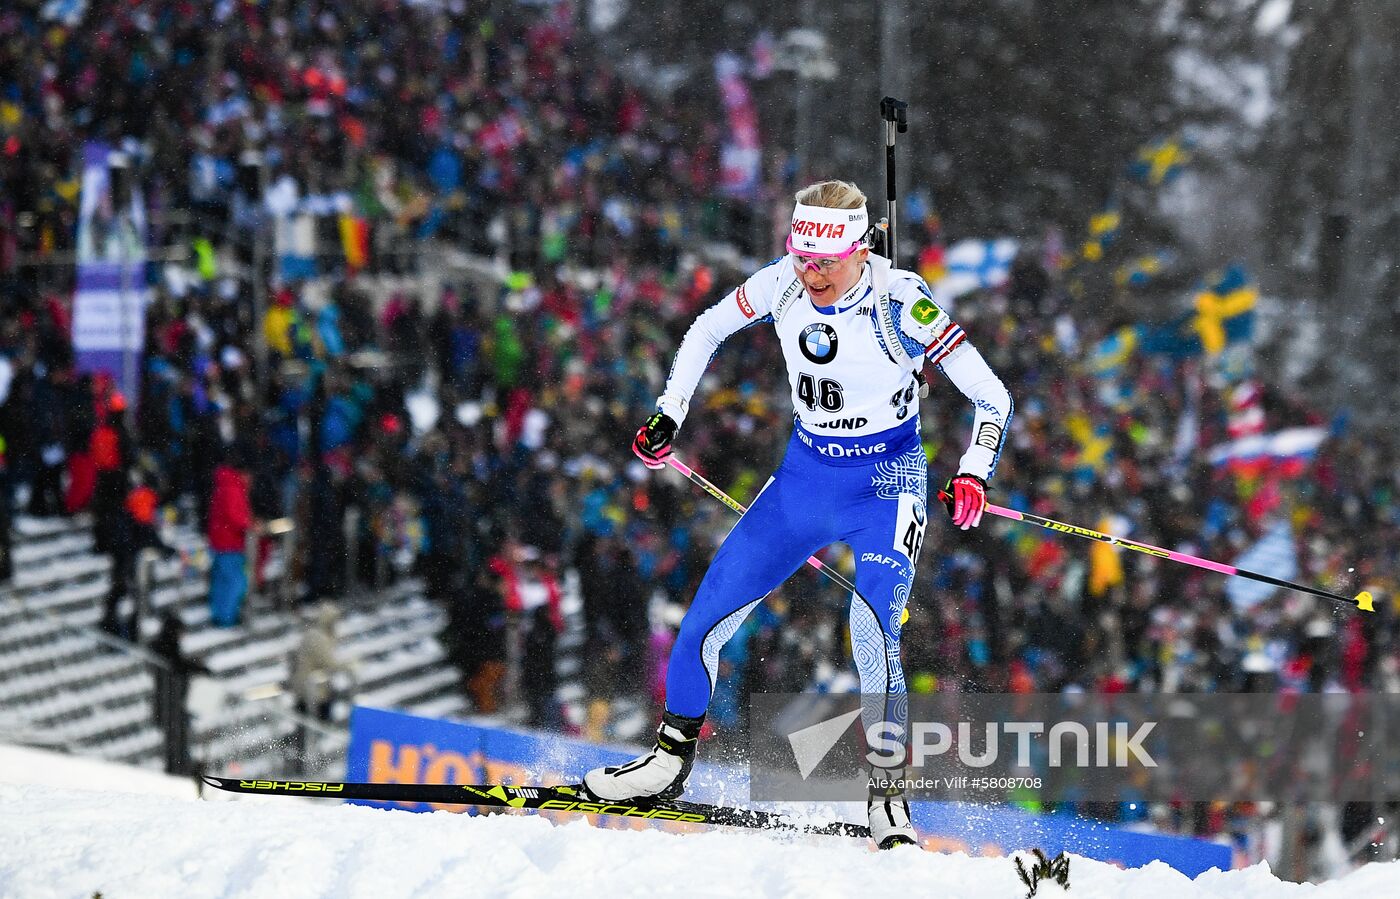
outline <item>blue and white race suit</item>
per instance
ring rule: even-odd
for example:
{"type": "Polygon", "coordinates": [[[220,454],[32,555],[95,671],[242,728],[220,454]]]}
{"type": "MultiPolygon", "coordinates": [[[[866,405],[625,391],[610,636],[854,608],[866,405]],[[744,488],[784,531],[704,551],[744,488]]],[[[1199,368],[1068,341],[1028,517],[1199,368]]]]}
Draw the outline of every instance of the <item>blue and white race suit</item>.
{"type": "Polygon", "coordinates": [[[962,331],[934,301],[923,280],[872,253],[857,284],[834,305],[819,309],[808,298],[789,256],[773,261],[696,318],[683,340],[657,408],[683,424],[693,394],[710,360],[730,335],[754,324],[772,323],[781,341],[796,413],[793,432],[783,462],[719,549],[682,623],[669,662],[666,705],[671,712],[693,718],[705,714],[716,682],[719,652],[758,603],[797,570],[811,554],[834,542],[845,542],[856,556],[856,592],[850,606],[851,639],[863,695],[902,698],[905,691],[899,647],[901,623],[928,517],[927,460],[921,444],[915,371],[930,359],[975,406],[972,438],[958,470],[989,480],[995,469],[1012,411],[1011,396],[962,331]]]}

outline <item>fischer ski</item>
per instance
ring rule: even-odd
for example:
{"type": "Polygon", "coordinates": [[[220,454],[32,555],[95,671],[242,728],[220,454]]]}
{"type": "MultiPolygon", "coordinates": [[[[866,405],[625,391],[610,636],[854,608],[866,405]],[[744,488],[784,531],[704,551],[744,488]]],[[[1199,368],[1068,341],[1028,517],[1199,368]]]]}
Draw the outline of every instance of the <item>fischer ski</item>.
{"type": "Polygon", "coordinates": [[[202,775],[203,783],[221,790],[243,794],[308,796],[352,800],[463,805],[605,815],[650,820],[748,828],[806,834],[870,838],[870,827],[839,821],[817,824],[794,821],[782,813],[678,800],[623,802],[596,801],[579,785],[544,786],[396,784],[245,779],[202,775]]]}

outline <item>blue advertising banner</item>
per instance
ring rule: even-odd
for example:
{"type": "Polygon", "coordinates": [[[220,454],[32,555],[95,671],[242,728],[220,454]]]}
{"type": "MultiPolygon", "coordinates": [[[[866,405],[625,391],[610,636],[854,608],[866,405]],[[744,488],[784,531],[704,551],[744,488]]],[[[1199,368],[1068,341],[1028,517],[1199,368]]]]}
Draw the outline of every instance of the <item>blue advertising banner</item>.
{"type": "MultiPolygon", "coordinates": [[[[511,784],[574,783],[590,768],[629,761],[638,754],[635,748],[608,748],[558,735],[514,731],[418,717],[377,709],[356,706],[351,715],[351,740],[347,755],[347,780],[380,783],[504,783],[511,784]]],[[[692,773],[687,798],[704,802],[746,804],[749,796],[746,775],[699,762],[692,773]]],[[[434,810],[426,804],[396,805],[414,811],[434,810]]],[[[463,811],[462,806],[449,806],[448,810],[463,811]]],[[[603,827],[613,822],[599,821],[603,827]]]]}
{"type": "MultiPolygon", "coordinates": [[[[416,717],[396,712],[356,706],[351,715],[351,740],[347,755],[347,780],[379,783],[574,783],[591,767],[631,760],[637,750],[603,747],[559,735],[524,732],[416,717]]],[[[1191,878],[1212,868],[1230,869],[1232,852],[1228,846],[1197,839],[1141,833],[1087,819],[1055,815],[1035,815],[1009,807],[927,802],[912,805],[913,819],[928,849],[994,857],[1034,847],[1053,855],[1062,851],[1133,868],[1160,860],[1191,878]]],[[[747,806],[749,791],[746,774],[699,762],[693,772],[686,799],[747,806]]],[[[598,826],[632,829],[659,826],[681,830],[691,826],[599,817],[598,826]]],[[[414,811],[434,811],[432,806],[419,804],[401,806],[414,811]]],[[[473,811],[456,805],[443,807],[452,811],[473,811]]]]}

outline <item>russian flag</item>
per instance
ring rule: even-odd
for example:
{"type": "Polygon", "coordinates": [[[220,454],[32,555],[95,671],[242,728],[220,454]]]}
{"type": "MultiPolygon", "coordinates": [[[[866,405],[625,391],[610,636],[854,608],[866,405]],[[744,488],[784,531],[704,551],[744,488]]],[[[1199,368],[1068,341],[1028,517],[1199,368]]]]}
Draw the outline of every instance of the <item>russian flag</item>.
{"type": "Polygon", "coordinates": [[[1218,466],[1224,465],[1236,474],[1257,475],[1271,470],[1283,476],[1297,476],[1305,470],[1328,435],[1327,429],[1322,427],[1299,427],[1286,429],[1269,434],[1262,434],[1245,437],[1216,446],[1209,451],[1207,457],[1211,464],[1218,466]]]}

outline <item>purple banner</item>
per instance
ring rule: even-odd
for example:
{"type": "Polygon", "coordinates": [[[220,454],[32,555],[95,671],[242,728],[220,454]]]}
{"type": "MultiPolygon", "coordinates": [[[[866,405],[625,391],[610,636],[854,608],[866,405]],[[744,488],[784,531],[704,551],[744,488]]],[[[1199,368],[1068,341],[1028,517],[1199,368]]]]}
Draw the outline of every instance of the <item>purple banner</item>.
{"type": "Polygon", "coordinates": [[[78,371],[108,374],[123,391],[133,407],[137,399],[142,349],[144,345],[144,315],[149,296],[146,284],[147,239],[144,207],[139,186],[131,182],[124,197],[114,197],[113,170],[131,172],[131,167],[113,166],[114,155],[109,145],[91,141],[84,146],[78,234],[77,285],[74,298],[73,341],[78,371]]]}

